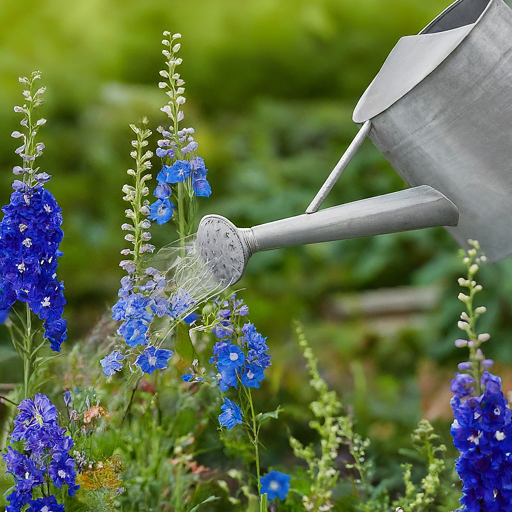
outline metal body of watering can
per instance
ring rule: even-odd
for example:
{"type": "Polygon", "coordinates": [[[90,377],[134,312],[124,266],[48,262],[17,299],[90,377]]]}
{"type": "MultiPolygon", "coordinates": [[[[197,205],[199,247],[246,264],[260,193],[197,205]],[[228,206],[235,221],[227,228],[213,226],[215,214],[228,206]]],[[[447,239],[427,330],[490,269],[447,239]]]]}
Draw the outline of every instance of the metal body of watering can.
{"type": "Polygon", "coordinates": [[[239,280],[251,255],[258,251],[288,246],[396,232],[444,225],[462,247],[469,238],[478,239],[489,260],[499,260],[512,252],[512,87],[512,10],[501,0],[457,0],[416,36],[403,37],[391,52],[383,66],[356,106],[352,119],[363,127],[304,214],[247,229],[239,229],[223,217],[212,215],[203,218],[198,229],[197,242],[201,253],[217,277],[231,284],[239,280]],[[411,188],[399,192],[318,211],[320,205],[367,135],[411,188]]]}

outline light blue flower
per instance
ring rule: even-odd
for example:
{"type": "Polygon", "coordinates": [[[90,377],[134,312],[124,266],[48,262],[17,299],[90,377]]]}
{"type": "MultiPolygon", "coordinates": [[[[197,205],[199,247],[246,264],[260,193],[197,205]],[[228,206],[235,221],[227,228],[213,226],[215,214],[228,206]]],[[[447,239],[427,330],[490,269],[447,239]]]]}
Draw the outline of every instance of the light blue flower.
{"type": "Polygon", "coordinates": [[[271,470],[268,474],[260,478],[261,488],[261,494],[268,494],[268,500],[271,501],[277,498],[280,500],[285,500],[290,488],[290,476],[283,473],[271,470]]]}
{"type": "Polygon", "coordinates": [[[164,224],[169,221],[172,217],[174,212],[175,207],[169,199],[159,199],[150,206],[150,211],[149,218],[156,221],[160,225],[164,224]]]}
{"type": "Polygon", "coordinates": [[[242,412],[240,408],[236,404],[226,397],[224,403],[221,408],[223,412],[219,417],[219,421],[221,425],[231,430],[236,424],[242,424],[242,412]]]}
{"type": "Polygon", "coordinates": [[[117,351],[113,351],[113,352],[100,361],[103,368],[103,372],[108,376],[112,376],[116,372],[122,369],[123,365],[120,361],[124,360],[126,358],[117,351]]]}
{"type": "Polygon", "coordinates": [[[168,166],[164,165],[161,170],[157,176],[157,181],[163,181],[170,184],[175,183],[182,182],[190,176],[191,172],[191,166],[189,161],[183,160],[177,160],[172,166],[168,166]]]}
{"type": "Polygon", "coordinates": [[[145,349],[143,353],[138,357],[135,364],[141,368],[143,372],[149,374],[153,374],[156,369],[166,369],[168,361],[173,355],[172,351],[163,349],[157,349],[153,346],[152,346],[145,349]]]}

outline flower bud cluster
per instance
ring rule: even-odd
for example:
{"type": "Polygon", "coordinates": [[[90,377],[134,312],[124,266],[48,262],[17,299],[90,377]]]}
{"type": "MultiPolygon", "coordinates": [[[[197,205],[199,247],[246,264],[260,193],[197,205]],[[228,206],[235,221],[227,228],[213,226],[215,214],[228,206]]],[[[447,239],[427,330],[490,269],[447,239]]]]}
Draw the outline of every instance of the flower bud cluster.
{"type": "Polygon", "coordinates": [[[457,324],[458,328],[465,332],[469,340],[457,339],[455,342],[456,347],[461,348],[468,347],[470,351],[469,361],[465,362],[459,364],[459,370],[468,371],[476,385],[474,391],[480,395],[479,384],[483,371],[493,366],[494,362],[490,359],[486,359],[480,347],[482,343],[486,342],[490,339],[490,335],[486,333],[477,334],[476,329],[476,323],[480,316],[486,312],[485,306],[474,307],[473,303],[475,295],[483,289],[481,285],[477,284],[474,278],[479,269],[480,264],[486,261],[485,256],[480,254],[480,246],[478,242],[474,240],[469,240],[468,242],[471,248],[466,252],[462,260],[467,269],[467,274],[466,278],[461,277],[458,280],[459,285],[467,289],[466,293],[459,293],[458,298],[466,307],[466,311],[463,311],[457,324]]]}
{"type": "Polygon", "coordinates": [[[160,75],[167,80],[159,82],[159,87],[165,90],[169,102],[160,109],[169,116],[171,123],[170,128],[159,127],[158,130],[162,137],[157,144],[156,155],[162,159],[163,166],[157,177],[159,183],[154,193],[157,199],[151,206],[150,218],[160,224],[167,223],[173,216],[177,206],[170,199],[174,195],[178,204],[177,220],[179,227],[178,231],[181,239],[185,236],[192,223],[196,208],[195,197],[208,197],[211,193],[211,188],[206,178],[207,170],[203,159],[197,155],[198,143],[194,140],[194,128],[180,128],[179,123],[185,118],[181,107],[186,101],[184,94],[185,90],[183,80],[177,71],[177,67],[182,63],[182,59],[176,56],[181,46],[177,41],[181,38],[181,34],[175,34],[171,36],[169,32],[163,32],[166,38],[162,42],[166,48],[162,51],[166,59],[167,69],[160,71],[160,75]],[[177,185],[174,191],[171,185],[177,185]],[[188,209],[184,203],[189,202],[188,209]],[[188,211],[188,219],[185,212],[188,211]]]}
{"type": "Polygon", "coordinates": [[[35,109],[43,103],[43,98],[46,88],[44,87],[36,88],[35,82],[41,78],[41,73],[37,71],[31,74],[30,78],[22,77],[19,80],[26,88],[23,93],[25,103],[21,106],[14,107],[14,112],[23,114],[23,118],[20,123],[22,127],[22,132],[18,131],[12,132],[11,137],[18,139],[22,139],[22,144],[15,151],[22,159],[22,165],[16,165],[13,169],[13,173],[18,176],[22,176],[22,180],[15,180],[12,187],[16,190],[27,190],[34,187],[42,185],[52,177],[44,172],[38,173],[39,168],[34,168],[34,163],[36,158],[42,155],[45,145],[41,142],[36,142],[36,138],[39,128],[45,124],[46,120],[42,118],[35,121],[33,114],[35,109]]]}

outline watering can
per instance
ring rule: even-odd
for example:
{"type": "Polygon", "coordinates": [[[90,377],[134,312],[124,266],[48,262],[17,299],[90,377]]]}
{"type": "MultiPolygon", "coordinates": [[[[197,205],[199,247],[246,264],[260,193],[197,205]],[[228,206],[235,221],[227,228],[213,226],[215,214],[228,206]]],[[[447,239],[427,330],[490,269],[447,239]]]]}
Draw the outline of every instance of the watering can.
{"type": "Polygon", "coordinates": [[[417,35],[401,38],[359,101],[353,113],[353,121],[360,126],[360,130],[304,214],[244,229],[238,228],[227,219],[217,215],[208,215],[201,220],[197,235],[198,250],[217,278],[231,285],[240,279],[252,253],[283,247],[443,226],[463,248],[469,239],[477,239],[490,262],[501,259],[512,252],[512,11],[503,0],[456,0],[417,35]],[[377,197],[320,210],[321,204],[351,159],[368,136],[410,188],[377,197]]]}

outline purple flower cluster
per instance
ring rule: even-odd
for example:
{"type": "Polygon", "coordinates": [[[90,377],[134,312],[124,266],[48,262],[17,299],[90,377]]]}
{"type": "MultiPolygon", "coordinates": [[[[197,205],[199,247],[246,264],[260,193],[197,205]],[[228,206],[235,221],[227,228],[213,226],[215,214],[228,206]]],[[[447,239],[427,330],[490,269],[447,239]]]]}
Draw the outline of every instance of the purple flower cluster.
{"type": "Polygon", "coordinates": [[[30,503],[30,510],[37,511],[44,510],[45,505],[56,505],[52,510],[63,511],[63,507],[49,497],[33,500],[33,490],[47,483],[51,480],[57,488],[62,488],[65,483],[68,487],[68,493],[72,498],[79,487],[76,482],[75,460],[69,456],[69,451],[74,445],[72,438],[64,435],[65,430],[58,425],[58,412],[56,408],[45,395],[37,394],[34,399],[24,399],[18,407],[19,412],[14,421],[14,429],[10,436],[11,442],[23,442],[24,454],[9,446],[8,453],[3,455],[7,465],[7,472],[13,475],[15,482],[14,491],[6,498],[10,503],[6,508],[6,512],[19,512],[26,505],[30,503]]]}
{"type": "Polygon", "coordinates": [[[4,217],[0,224],[0,312],[9,309],[17,300],[28,303],[32,311],[44,322],[45,336],[50,342],[52,350],[58,351],[67,334],[66,321],[62,317],[65,300],[63,294],[64,284],[58,281],[56,273],[58,257],[63,256],[58,246],[63,237],[61,209],[51,193],[40,186],[28,188],[16,179],[17,189],[11,196],[9,205],[3,207],[4,217]]]}
{"type": "Polygon", "coordinates": [[[470,375],[457,373],[451,387],[454,395],[451,401],[455,419],[451,428],[454,444],[461,454],[456,463],[456,469],[463,483],[463,496],[460,501],[468,512],[505,512],[510,510],[512,505],[512,414],[502,391],[500,378],[484,371],[481,381],[483,392],[480,396],[472,396],[475,381],[470,375]]]}
{"type": "Polygon", "coordinates": [[[237,388],[238,378],[245,387],[259,388],[259,384],[264,378],[264,371],[271,365],[266,340],[256,329],[252,323],[245,323],[242,327],[238,327],[240,317],[248,316],[249,311],[247,305],[233,295],[230,300],[219,303],[218,324],[211,330],[220,341],[213,346],[213,356],[209,362],[216,364],[219,375],[219,386],[222,391],[226,391],[232,386],[237,388]]]}

